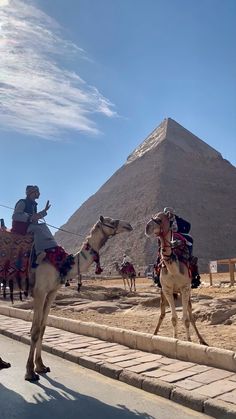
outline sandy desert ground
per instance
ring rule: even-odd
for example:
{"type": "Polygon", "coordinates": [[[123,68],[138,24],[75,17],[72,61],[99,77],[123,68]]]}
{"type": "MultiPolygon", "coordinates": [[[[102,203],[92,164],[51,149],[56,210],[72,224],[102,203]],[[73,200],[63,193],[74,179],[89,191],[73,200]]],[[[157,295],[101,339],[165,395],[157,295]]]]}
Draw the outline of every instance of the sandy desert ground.
{"type": "MultiPolygon", "coordinates": [[[[159,317],[160,291],[149,278],[136,278],[136,292],[125,291],[122,278],[108,279],[102,279],[98,277],[94,279],[84,278],[80,293],[77,292],[77,284],[73,281],[69,287],[62,286],[58,293],[50,314],[85,321],[90,321],[98,323],[142,332],[153,333],[159,317]]],[[[217,347],[236,351],[236,283],[234,287],[229,287],[229,274],[213,274],[213,286],[209,287],[209,275],[202,275],[202,285],[197,289],[192,291],[193,311],[199,330],[209,345],[217,347]]],[[[162,324],[159,335],[172,336],[172,327],[170,317],[170,311],[168,306],[166,316],[162,324]]],[[[185,330],[181,321],[181,298],[179,297],[176,303],[179,322],[178,321],[179,338],[185,340],[185,330]]],[[[20,302],[15,299],[14,306],[25,309],[32,309],[32,298],[20,302]]],[[[1,294],[0,304],[10,304],[9,297],[4,301],[1,294]]],[[[193,342],[198,342],[192,327],[191,332],[193,342]]]]}
{"type": "MultiPolygon", "coordinates": [[[[85,279],[79,294],[76,289],[76,284],[72,283],[70,287],[62,287],[51,310],[51,314],[86,321],[92,321],[97,323],[150,333],[154,331],[159,315],[160,290],[154,285],[151,279],[143,278],[136,278],[136,293],[125,290],[122,279],[96,279],[85,279]]],[[[236,286],[230,288],[227,274],[214,274],[213,279],[213,287],[209,286],[209,275],[202,275],[202,286],[192,292],[193,311],[199,330],[209,345],[236,351],[236,286]]],[[[164,336],[172,336],[172,327],[170,319],[170,311],[168,307],[167,313],[159,333],[164,336]]],[[[176,302],[179,321],[178,326],[180,339],[186,339],[185,330],[181,321],[181,297],[176,302]]],[[[197,338],[191,328],[192,340],[197,343],[197,338]]]]}

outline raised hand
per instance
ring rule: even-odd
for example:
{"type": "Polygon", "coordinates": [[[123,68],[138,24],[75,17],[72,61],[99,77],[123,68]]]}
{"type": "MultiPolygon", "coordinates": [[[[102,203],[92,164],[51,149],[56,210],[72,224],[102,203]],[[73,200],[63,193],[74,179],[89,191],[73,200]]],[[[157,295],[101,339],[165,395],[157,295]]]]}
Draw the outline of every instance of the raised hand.
{"type": "Polygon", "coordinates": [[[48,210],[51,206],[50,202],[49,204],[49,199],[47,202],[44,210],[47,212],[48,210]]]}
{"type": "Polygon", "coordinates": [[[32,222],[36,222],[37,221],[41,218],[42,218],[40,213],[36,213],[34,214],[30,217],[30,221],[32,222]]]}

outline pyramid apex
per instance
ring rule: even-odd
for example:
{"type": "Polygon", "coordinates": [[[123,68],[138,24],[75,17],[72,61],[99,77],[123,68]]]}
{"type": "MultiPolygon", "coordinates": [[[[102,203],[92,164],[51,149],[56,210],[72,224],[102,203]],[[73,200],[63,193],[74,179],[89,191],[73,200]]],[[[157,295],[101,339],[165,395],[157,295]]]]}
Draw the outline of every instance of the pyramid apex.
{"type": "Polygon", "coordinates": [[[126,163],[128,164],[132,162],[143,155],[147,152],[154,148],[163,141],[166,137],[167,128],[168,124],[168,120],[169,119],[165,118],[158,127],[154,129],[151,133],[128,157],[126,163]]]}
{"type": "Polygon", "coordinates": [[[187,153],[191,153],[198,154],[199,156],[203,155],[210,158],[217,158],[221,157],[222,158],[221,154],[212,147],[195,135],[173,119],[171,118],[167,118],[166,129],[166,137],[167,141],[173,145],[177,146],[187,153]]]}
{"type": "Polygon", "coordinates": [[[146,139],[128,156],[126,164],[128,164],[141,157],[146,153],[150,151],[160,145],[163,141],[167,141],[170,146],[176,146],[180,148],[187,153],[192,153],[196,154],[200,156],[204,155],[205,157],[214,158],[222,158],[221,154],[198,137],[189,131],[173,119],[169,117],[164,118],[160,125],[152,131],[146,139]]]}

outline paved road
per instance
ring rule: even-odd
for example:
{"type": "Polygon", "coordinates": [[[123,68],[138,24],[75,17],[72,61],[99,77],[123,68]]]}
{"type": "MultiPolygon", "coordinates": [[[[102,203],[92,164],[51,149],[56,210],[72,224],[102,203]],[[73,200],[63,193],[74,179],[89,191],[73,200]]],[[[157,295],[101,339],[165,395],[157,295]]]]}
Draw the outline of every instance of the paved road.
{"type": "Polygon", "coordinates": [[[24,380],[25,365],[29,347],[19,342],[0,335],[0,354],[4,360],[11,362],[12,368],[0,370],[0,413],[1,419],[45,419],[49,418],[66,419],[79,418],[94,419],[129,419],[146,418],[171,419],[169,418],[182,419],[209,418],[209,416],[190,410],[180,405],[137,389],[120,382],[112,380],[85,368],[47,353],[44,353],[44,361],[51,366],[52,372],[47,375],[41,377],[37,384],[30,383],[24,380]]]}

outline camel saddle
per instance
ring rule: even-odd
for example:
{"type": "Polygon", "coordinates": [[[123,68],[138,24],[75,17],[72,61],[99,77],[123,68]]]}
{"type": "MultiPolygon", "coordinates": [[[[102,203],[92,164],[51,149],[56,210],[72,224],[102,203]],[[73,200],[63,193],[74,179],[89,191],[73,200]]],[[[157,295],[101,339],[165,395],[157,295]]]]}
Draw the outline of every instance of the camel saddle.
{"type": "MultiPolygon", "coordinates": [[[[36,267],[34,260],[36,256],[33,250],[33,234],[18,234],[4,229],[0,229],[0,279],[7,280],[18,278],[24,280],[28,277],[28,273],[29,267],[36,267]],[[29,258],[33,254],[32,260],[29,258]]],[[[45,260],[53,265],[59,272],[62,277],[66,276],[74,263],[74,259],[73,255],[69,255],[61,246],[55,246],[57,247],[45,250],[45,260]]]]}
{"type": "Polygon", "coordinates": [[[136,273],[134,267],[131,263],[127,262],[121,269],[121,272],[127,275],[135,275],[136,277],[136,273]]]}
{"type": "Polygon", "coordinates": [[[173,248],[173,252],[176,257],[182,262],[185,263],[189,270],[190,270],[192,282],[191,283],[192,288],[197,288],[199,287],[201,283],[200,281],[200,277],[198,269],[198,258],[190,255],[189,252],[188,246],[187,246],[185,237],[179,233],[175,232],[173,236],[175,244],[173,248]]]}
{"type": "Polygon", "coordinates": [[[4,229],[0,229],[0,279],[7,281],[17,278],[24,280],[28,277],[29,257],[30,256],[33,244],[33,234],[28,234],[24,235],[13,233],[11,231],[4,229]]]}
{"type": "Polygon", "coordinates": [[[173,236],[174,242],[173,241],[174,244],[172,248],[173,250],[174,255],[181,261],[185,262],[189,261],[190,257],[188,246],[187,246],[185,237],[179,233],[175,232],[174,232],[173,236]]]}

